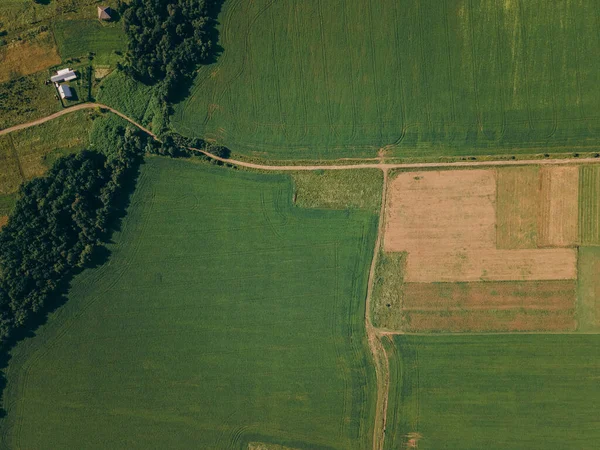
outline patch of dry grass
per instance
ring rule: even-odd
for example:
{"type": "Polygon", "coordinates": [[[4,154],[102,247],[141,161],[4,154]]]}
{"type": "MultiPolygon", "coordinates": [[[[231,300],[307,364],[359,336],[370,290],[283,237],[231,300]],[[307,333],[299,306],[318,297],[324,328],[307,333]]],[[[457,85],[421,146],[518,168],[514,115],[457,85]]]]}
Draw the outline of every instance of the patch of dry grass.
{"type": "Polygon", "coordinates": [[[61,59],[51,34],[48,32],[43,32],[34,38],[29,40],[16,42],[0,48],[0,82],[4,82],[18,77],[35,73],[60,63],[61,59]]]}
{"type": "Polygon", "coordinates": [[[299,206],[309,208],[344,209],[365,209],[375,212],[379,211],[380,206],[383,175],[379,169],[367,170],[319,171],[293,173],[293,177],[295,185],[295,203],[299,206]]]}
{"type": "Polygon", "coordinates": [[[572,166],[570,167],[542,167],[541,172],[541,196],[539,228],[538,234],[539,238],[538,245],[543,246],[563,247],[576,245],[579,239],[578,221],[579,217],[579,167],[572,166]]]}
{"type": "Polygon", "coordinates": [[[497,206],[496,210],[497,222],[497,248],[504,249],[513,249],[536,248],[537,244],[538,214],[540,195],[540,184],[539,167],[534,166],[526,167],[513,167],[497,169],[497,206]]]}

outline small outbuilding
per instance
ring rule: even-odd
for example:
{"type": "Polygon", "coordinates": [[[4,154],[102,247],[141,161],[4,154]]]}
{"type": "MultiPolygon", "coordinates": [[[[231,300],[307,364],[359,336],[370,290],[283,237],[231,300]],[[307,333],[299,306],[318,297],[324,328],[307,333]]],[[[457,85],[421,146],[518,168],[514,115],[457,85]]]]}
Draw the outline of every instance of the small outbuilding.
{"type": "Polygon", "coordinates": [[[107,20],[105,21],[111,20],[111,16],[112,12],[109,6],[98,6],[97,11],[98,9],[98,19],[101,20],[107,20]]]}
{"type": "Polygon", "coordinates": [[[62,99],[67,99],[72,98],[72,92],[69,86],[64,84],[60,84],[58,88],[59,93],[62,99]]]}
{"type": "Polygon", "coordinates": [[[64,81],[71,81],[77,78],[77,76],[73,70],[69,68],[65,68],[67,69],[62,69],[58,71],[57,71],[56,75],[52,76],[50,79],[53,83],[58,83],[64,81]]]}

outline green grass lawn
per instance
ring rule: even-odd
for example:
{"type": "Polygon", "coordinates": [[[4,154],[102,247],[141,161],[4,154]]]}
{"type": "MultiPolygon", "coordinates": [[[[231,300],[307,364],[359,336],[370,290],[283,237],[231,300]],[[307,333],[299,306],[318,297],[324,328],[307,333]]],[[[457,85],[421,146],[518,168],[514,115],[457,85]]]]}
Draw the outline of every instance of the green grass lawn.
{"type": "Polygon", "coordinates": [[[10,214],[14,207],[16,200],[16,194],[0,194],[0,216],[6,216],[10,214]]]}
{"type": "Polygon", "coordinates": [[[115,71],[105,78],[100,85],[97,96],[97,101],[101,103],[114,108],[131,118],[145,125],[147,124],[150,119],[146,113],[151,115],[152,105],[152,96],[153,88],[136,81],[126,76],[123,72],[115,71]]]}
{"type": "Polygon", "coordinates": [[[511,155],[596,150],[599,144],[600,116],[600,61],[593,57],[599,44],[597,3],[559,0],[549,7],[545,0],[520,1],[423,0],[362,2],[343,0],[309,0],[300,2],[260,0],[249,2],[233,0],[225,2],[221,17],[221,45],[224,50],[217,63],[201,68],[190,97],[177,106],[173,123],[181,133],[218,139],[235,151],[252,157],[310,159],[376,155],[383,146],[389,156],[432,157],[455,155],[511,155]]]}
{"type": "Polygon", "coordinates": [[[0,195],[4,195],[11,194],[17,191],[23,179],[22,171],[20,167],[13,140],[12,140],[10,135],[0,136],[0,195]]]}
{"type": "Polygon", "coordinates": [[[364,297],[377,220],[371,212],[303,209],[291,206],[293,190],[290,176],[255,174],[151,156],[144,166],[121,231],[114,236],[109,263],[85,271],[74,280],[66,302],[34,336],[16,346],[8,368],[4,407],[8,410],[0,431],[6,446],[13,448],[164,448],[245,449],[249,442],[269,442],[302,449],[366,449],[371,444],[375,381],[364,332],[364,297]]]}
{"type": "Polygon", "coordinates": [[[94,59],[94,63],[101,65],[105,65],[114,66],[120,57],[115,52],[125,52],[127,39],[120,23],[112,24],[107,24],[101,23],[96,19],[90,19],[88,20],[71,20],[57,21],[54,26],[54,33],[58,44],[59,52],[63,60],[67,59],[87,56],[91,52],[95,54],[94,59]]]}
{"type": "Polygon", "coordinates": [[[78,111],[37,126],[14,132],[10,134],[13,141],[23,174],[27,179],[43,175],[58,157],[77,152],[89,146],[90,136],[90,130],[93,124],[93,118],[94,112],[86,111],[78,111]]]}
{"type": "Polygon", "coordinates": [[[580,240],[582,245],[600,245],[600,166],[581,166],[580,171],[579,204],[579,228],[580,240]]]}
{"type": "Polygon", "coordinates": [[[599,276],[600,268],[600,247],[580,247],[578,254],[578,289],[577,312],[578,330],[582,332],[591,332],[596,333],[600,332],[600,309],[598,306],[598,300],[600,297],[600,280],[599,276]]]}
{"type": "Polygon", "coordinates": [[[598,376],[600,369],[600,335],[496,335],[492,336],[475,336],[395,337],[395,346],[387,345],[391,358],[391,386],[386,437],[386,449],[407,448],[408,439],[417,439],[419,449],[473,449],[526,450],[554,448],[580,450],[595,449],[600,435],[600,420],[596,414],[600,395],[598,376]]]}

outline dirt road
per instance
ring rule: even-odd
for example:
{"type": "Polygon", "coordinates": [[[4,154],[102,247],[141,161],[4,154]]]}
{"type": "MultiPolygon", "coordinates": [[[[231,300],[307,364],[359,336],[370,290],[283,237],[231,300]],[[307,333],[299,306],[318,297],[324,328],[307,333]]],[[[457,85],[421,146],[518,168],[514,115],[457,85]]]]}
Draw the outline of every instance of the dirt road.
{"type": "Polygon", "coordinates": [[[156,139],[158,138],[152,132],[122,113],[112,108],[102,104],[96,103],[81,103],[68,108],[66,108],[58,112],[42,118],[26,123],[14,126],[1,130],[0,131],[0,136],[5,135],[20,130],[36,126],[58,118],[65,115],[78,111],[86,109],[102,108],[111,112],[121,117],[134,125],[156,139]]]}
{"type": "Polygon", "coordinates": [[[383,337],[379,335],[371,320],[371,302],[378,258],[382,243],[381,242],[385,225],[385,214],[388,174],[388,170],[383,170],[383,182],[379,220],[378,229],[372,261],[369,274],[366,301],[365,325],[368,342],[373,358],[376,373],[377,387],[376,402],[375,423],[372,446],[373,450],[382,450],[385,438],[389,385],[389,361],[382,340],[383,337]]]}
{"type": "MultiPolygon", "coordinates": [[[[270,171],[296,171],[319,170],[342,170],[365,169],[378,169],[386,171],[390,169],[456,168],[467,167],[476,167],[534,165],[563,165],[600,163],[600,158],[543,159],[525,160],[489,161],[436,162],[428,163],[380,163],[368,162],[355,164],[335,165],[273,165],[253,163],[231,159],[222,158],[211,154],[201,149],[190,148],[190,150],[204,154],[213,159],[241,167],[270,171]]],[[[16,131],[42,124],[73,112],[85,109],[101,108],[109,111],[123,118],[155,139],[159,140],[155,134],[124,114],[106,105],[98,103],[83,103],[65,109],[40,119],[0,130],[0,136],[16,131]]],[[[373,158],[365,158],[364,161],[373,161],[373,158]]]]}

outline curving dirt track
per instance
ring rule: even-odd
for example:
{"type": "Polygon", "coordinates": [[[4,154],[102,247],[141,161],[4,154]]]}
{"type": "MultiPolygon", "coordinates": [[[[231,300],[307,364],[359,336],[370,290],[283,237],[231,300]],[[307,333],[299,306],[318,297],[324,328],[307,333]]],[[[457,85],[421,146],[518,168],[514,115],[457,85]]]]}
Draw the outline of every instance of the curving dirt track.
{"type": "MultiPolygon", "coordinates": [[[[381,163],[368,162],[355,164],[339,165],[334,164],[328,165],[272,165],[253,163],[231,159],[222,158],[200,149],[189,147],[190,150],[203,154],[213,159],[226,163],[242,167],[270,171],[294,171],[317,170],[344,170],[367,169],[380,169],[385,171],[391,169],[447,168],[474,167],[509,166],[536,165],[544,166],[559,165],[588,164],[593,163],[600,164],[600,158],[547,159],[495,161],[476,161],[417,163],[381,163]]],[[[101,103],[83,103],[71,107],[37,120],[0,130],[0,136],[16,131],[42,124],[78,110],[100,108],[107,110],[123,118],[155,139],[161,141],[154,133],[124,114],[115,109],[101,103]]],[[[357,161],[373,161],[373,158],[357,159],[357,161]]]]}
{"type": "Polygon", "coordinates": [[[64,109],[58,112],[36,120],[26,123],[17,125],[1,130],[0,131],[0,136],[13,132],[42,124],[60,117],[80,110],[97,108],[101,108],[109,111],[121,117],[134,125],[155,139],[158,139],[157,136],[147,129],[124,114],[108,106],[97,103],[83,103],[64,109]]]}

